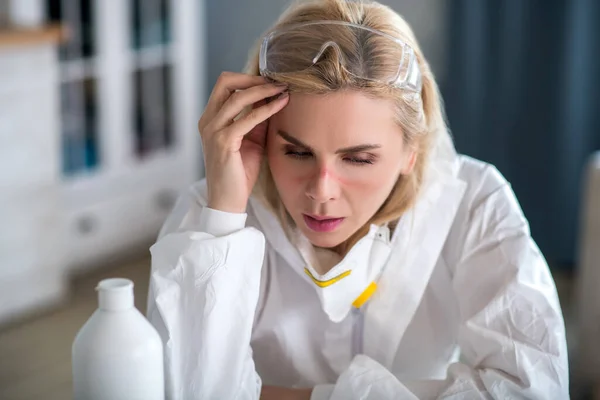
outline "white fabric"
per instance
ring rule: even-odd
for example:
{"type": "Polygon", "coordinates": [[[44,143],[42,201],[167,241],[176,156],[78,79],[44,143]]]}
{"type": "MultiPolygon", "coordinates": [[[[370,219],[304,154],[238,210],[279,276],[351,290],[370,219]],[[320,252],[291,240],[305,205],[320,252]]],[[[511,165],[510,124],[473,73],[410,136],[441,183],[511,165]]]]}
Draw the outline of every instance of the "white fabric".
{"type": "Polygon", "coordinates": [[[207,232],[214,236],[224,236],[235,232],[244,228],[247,217],[246,213],[237,214],[229,213],[205,207],[200,214],[198,228],[200,232],[207,232]]]}
{"type": "MultiPolygon", "coordinates": [[[[380,237],[375,234],[384,227],[374,227],[334,269],[330,276],[352,269],[352,274],[325,289],[316,286],[303,270],[316,271],[285,235],[276,218],[258,201],[252,197],[246,215],[230,215],[206,208],[205,182],[196,183],[178,203],[151,249],[152,267],[147,316],[164,339],[167,391],[169,399],[258,399],[262,384],[290,387],[314,387],[312,400],[395,399],[568,399],[568,372],[564,325],[555,287],[546,263],[530,236],[528,225],[508,184],[495,168],[462,155],[435,166],[416,206],[403,217],[393,233],[380,237]],[[379,289],[359,311],[349,305],[375,275],[379,289]]],[[[319,281],[331,277],[315,275],[319,281]]]]}

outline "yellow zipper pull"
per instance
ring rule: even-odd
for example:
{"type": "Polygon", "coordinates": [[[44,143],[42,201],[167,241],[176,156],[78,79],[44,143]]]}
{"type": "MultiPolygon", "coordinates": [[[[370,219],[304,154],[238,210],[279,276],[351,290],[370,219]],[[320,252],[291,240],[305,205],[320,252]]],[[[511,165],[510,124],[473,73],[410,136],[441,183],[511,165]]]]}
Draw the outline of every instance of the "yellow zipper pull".
{"type": "Polygon", "coordinates": [[[368,301],[376,290],[378,285],[374,282],[372,282],[355,300],[352,304],[355,308],[360,308],[368,301]]]}

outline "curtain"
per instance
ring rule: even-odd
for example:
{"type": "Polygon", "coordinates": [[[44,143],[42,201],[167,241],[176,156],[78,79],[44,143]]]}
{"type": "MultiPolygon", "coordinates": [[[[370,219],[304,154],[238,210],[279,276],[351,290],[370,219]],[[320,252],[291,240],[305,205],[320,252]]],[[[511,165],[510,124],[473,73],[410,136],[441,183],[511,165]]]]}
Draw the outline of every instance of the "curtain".
{"type": "Polygon", "coordinates": [[[511,184],[530,224],[533,237],[551,265],[572,266],[576,261],[580,197],[585,162],[592,152],[600,147],[600,2],[596,0],[449,0],[448,70],[442,86],[450,128],[459,152],[494,164],[511,184]]]}

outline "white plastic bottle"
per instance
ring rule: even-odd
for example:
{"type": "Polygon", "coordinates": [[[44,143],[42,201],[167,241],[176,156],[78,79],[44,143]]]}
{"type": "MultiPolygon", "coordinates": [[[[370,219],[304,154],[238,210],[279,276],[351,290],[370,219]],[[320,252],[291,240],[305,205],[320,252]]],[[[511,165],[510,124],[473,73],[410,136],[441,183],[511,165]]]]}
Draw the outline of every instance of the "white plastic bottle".
{"type": "Polygon", "coordinates": [[[72,359],[74,399],[99,400],[164,400],[163,346],[160,337],[155,329],[139,311],[134,307],[133,282],[123,278],[114,278],[101,281],[97,287],[99,302],[99,307],[76,335],[72,348],[72,359]]]}

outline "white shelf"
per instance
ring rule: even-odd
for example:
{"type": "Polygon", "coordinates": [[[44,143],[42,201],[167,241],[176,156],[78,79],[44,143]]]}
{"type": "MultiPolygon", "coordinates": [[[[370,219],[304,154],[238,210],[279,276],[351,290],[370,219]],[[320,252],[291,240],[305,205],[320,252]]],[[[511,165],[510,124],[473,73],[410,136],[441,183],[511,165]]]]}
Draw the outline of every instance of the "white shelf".
{"type": "MultiPolygon", "coordinates": [[[[196,125],[204,103],[201,76],[205,74],[203,32],[204,2],[196,0],[170,0],[172,40],[170,44],[136,50],[131,47],[130,0],[93,0],[94,57],[59,62],[53,43],[20,49],[5,50],[0,56],[0,162],[0,188],[11,188],[0,192],[0,207],[5,213],[0,231],[0,323],[39,307],[59,301],[66,295],[68,274],[85,270],[133,249],[147,249],[152,243],[178,194],[203,175],[199,134],[196,125]],[[164,65],[169,65],[171,143],[168,147],[155,149],[141,157],[136,154],[135,72],[151,70],[164,65]],[[95,89],[85,94],[94,97],[96,105],[96,143],[99,163],[93,169],[82,169],[66,175],[62,173],[63,132],[67,121],[60,116],[67,114],[76,122],[84,118],[83,90],[73,92],[68,111],[62,110],[61,91],[89,78],[94,80],[95,89]]],[[[143,82],[142,111],[149,115],[161,105],[157,98],[154,82],[147,80],[143,82]]],[[[70,132],[76,145],[81,143],[83,131],[76,129],[70,132]]],[[[149,141],[151,147],[162,141],[149,141]]],[[[154,129],[153,119],[146,122],[154,129]]]]}
{"type": "Polygon", "coordinates": [[[20,48],[0,48],[0,210],[2,222],[0,226],[0,323],[10,319],[41,305],[60,301],[66,293],[64,246],[64,216],[59,199],[60,171],[60,149],[57,143],[60,130],[57,110],[58,86],[57,62],[53,42],[40,42],[20,48]]]}
{"type": "Polygon", "coordinates": [[[92,170],[77,173],[64,179],[62,190],[62,200],[65,205],[67,217],[68,263],[71,269],[80,270],[141,243],[151,243],[169,210],[168,203],[192,182],[202,176],[200,141],[196,126],[202,100],[198,78],[203,72],[198,60],[202,59],[201,31],[197,28],[203,14],[203,3],[195,0],[171,0],[172,43],[133,50],[131,43],[131,10],[128,1],[95,1],[96,54],[92,60],[64,63],[63,80],[69,78],[96,77],[98,88],[99,156],[100,164],[92,170]],[[134,94],[134,71],[160,67],[168,64],[171,69],[170,83],[172,103],[173,142],[170,147],[154,151],[141,158],[135,153],[134,94]]]}

